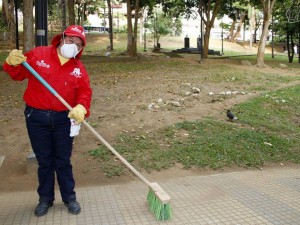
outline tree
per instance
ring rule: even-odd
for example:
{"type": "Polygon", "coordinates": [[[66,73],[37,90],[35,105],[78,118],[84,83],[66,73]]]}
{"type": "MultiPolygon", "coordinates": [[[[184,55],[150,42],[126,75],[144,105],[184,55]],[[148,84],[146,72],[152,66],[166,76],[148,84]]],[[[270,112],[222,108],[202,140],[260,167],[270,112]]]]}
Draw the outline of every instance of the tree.
{"type": "Polygon", "coordinates": [[[127,36],[127,54],[132,57],[137,55],[137,21],[140,7],[139,4],[139,0],[136,0],[134,6],[132,5],[130,0],[126,0],[127,10],[127,31],[128,29],[127,36]],[[134,20],[134,26],[132,23],[132,14],[133,8],[135,9],[134,20]]]}
{"type": "Polygon", "coordinates": [[[138,25],[138,21],[141,16],[140,15],[140,10],[144,7],[149,6],[152,1],[155,1],[153,0],[126,0],[127,12],[127,16],[126,14],[127,20],[127,54],[132,57],[137,55],[137,37],[138,25]],[[133,10],[134,12],[134,17],[133,14],[133,10]],[[132,18],[134,19],[132,22],[132,18]]]}
{"type": "Polygon", "coordinates": [[[231,40],[229,41],[234,42],[235,42],[236,38],[239,37],[242,26],[245,21],[245,19],[247,15],[246,16],[246,11],[242,10],[240,14],[239,15],[239,21],[237,29],[235,33],[233,33],[235,34],[231,36],[231,40]]]}
{"type": "Polygon", "coordinates": [[[220,6],[221,0],[199,0],[198,12],[202,20],[205,25],[204,44],[203,48],[202,49],[203,53],[203,57],[206,58],[208,57],[209,42],[210,36],[210,32],[214,24],[215,19],[218,13],[219,8],[220,6]]]}
{"type": "Polygon", "coordinates": [[[68,22],[69,20],[69,25],[74,25],[75,23],[75,11],[74,7],[75,5],[75,1],[73,0],[69,0],[67,1],[68,5],[68,12],[69,18],[68,22]]]}
{"type": "Polygon", "coordinates": [[[229,18],[232,19],[232,23],[230,27],[229,35],[229,39],[231,42],[235,42],[237,37],[240,35],[240,31],[243,24],[248,15],[246,14],[248,14],[247,10],[248,8],[246,3],[242,1],[230,1],[228,2],[221,2],[222,5],[218,13],[218,18],[222,18],[224,15],[228,15],[229,18]],[[236,26],[237,22],[238,24],[237,29],[236,26]]]}
{"type": "Polygon", "coordinates": [[[159,49],[160,43],[159,44],[160,38],[161,36],[168,35],[178,34],[181,33],[181,29],[182,25],[181,21],[178,19],[174,19],[169,15],[164,14],[161,12],[155,12],[151,17],[150,15],[150,19],[147,24],[147,28],[153,33],[156,45],[156,48],[159,49]]]}
{"type": "Polygon", "coordinates": [[[24,5],[23,14],[24,14],[23,19],[24,17],[23,24],[23,31],[24,29],[23,38],[23,51],[26,52],[33,48],[34,44],[33,40],[35,39],[34,36],[34,30],[33,23],[34,25],[33,14],[33,0],[26,0],[28,1],[24,1],[24,5]]]}
{"type": "Polygon", "coordinates": [[[76,24],[79,25],[83,24],[82,23],[86,18],[85,14],[86,10],[86,5],[87,5],[86,1],[76,0],[75,1],[75,6],[77,10],[77,20],[76,24]]]}
{"type": "MultiPolygon", "coordinates": [[[[99,6],[105,6],[105,4],[106,0],[74,0],[74,6],[74,11],[77,11],[77,15],[75,17],[76,24],[81,25],[87,20],[87,16],[88,14],[92,14],[97,10],[99,6]]],[[[70,14],[71,4],[70,2],[69,5],[69,16],[72,16],[72,11],[70,14]]],[[[73,21],[69,21],[72,22],[73,24],[73,21]]],[[[71,0],[72,2],[73,0],[71,0]]],[[[75,12],[74,14],[76,14],[75,12]]]]}
{"type": "Polygon", "coordinates": [[[216,0],[184,0],[186,1],[178,0],[161,0],[162,5],[165,13],[172,12],[173,17],[180,15],[184,15],[188,18],[193,17],[195,12],[194,9],[196,9],[198,14],[200,15],[201,19],[205,26],[204,40],[204,44],[202,50],[203,51],[202,56],[207,59],[208,55],[208,51],[210,34],[212,28],[214,24],[215,19],[218,14],[221,4],[228,4],[228,1],[216,0]]]}
{"type": "Polygon", "coordinates": [[[16,25],[14,9],[14,1],[12,0],[3,0],[2,9],[7,22],[6,24],[7,24],[8,29],[10,36],[10,42],[11,48],[15,48],[16,38],[16,25]]]}
{"type": "Polygon", "coordinates": [[[65,30],[67,26],[66,23],[67,25],[66,20],[67,22],[66,15],[66,4],[65,0],[59,0],[59,8],[61,11],[60,10],[61,18],[61,29],[64,30],[65,30]]]}
{"type": "Polygon", "coordinates": [[[250,39],[249,42],[250,48],[252,48],[253,37],[252,32],[256,24],[255,23],[255,11],[254,7],[253,7],[249,5],[248,6],[248,10],[249,26],[250,39]]]}
{"type": "Polygon", "coordinates": [[[271,16],[276,0],[260,0],[263,7],[263,16],[264,14],[263,21],[262,33],[261,35],[258,49],[257,56],[257,66],[260,67],[265,67],[264,58],[265,48],[268,35],[270,19],[271,19],[271,16]]]}
{"type": "Polygon", "coordinates": [[[233,41],[234,32],[237,21],[238,14],[237,11],[229,15],[229,18],[233,19],[232,20],[232,22],[229,33],[229,39],[232,43],[233,41]]]}
{"type": "Polygon", "coordinates": [[[61,28],[61,21],[60,10],[58,6],[58,2],[55,0],[49,0],[48,3],[48,25],[50,34],[52,37],[52,33],[55,29],[57,25],[61,28]]]}
{"type": "MultiPolygon", "coordinates": [[[[275,8],[275,17],[277,22],[275,28],[276,32],[280,34],[285,34],[282,36],[286,35],[286,47],[288,55],[288,59],[290,63],[293,62],[294,55],[294,51],[293,49],[294,45],[298,42],[298,48],[300,45],[300,1],[298,0],[279,0],[279,1],[280,8],[279,6],[275,8]]],[[[298,61],[300,64],[300,57],[298,57],[298,61]]]]}
{"type": "Polygon", "coordinates": [[[111,52],[113,49],[113,26],[112,11],[111,0],[107,0],[108,10],[109,26],[109,31],[110,47],[111,52]]]}
{"type": "Polygon", "coordinates": [[[140,44],[144,42],[142,41],[145,41],[145,37],[143,40],[143,35],[145,35],[146,30],[145,26],[147,26],[147,22],[146,21],[148,18],[147,14],[148,14],[147,8],[146,7],[142,7],[144,8],[141,8],[141,12],[140,15],[141,13],[140,22],[140,35],[139,40],[140,38],[140,44]]]}

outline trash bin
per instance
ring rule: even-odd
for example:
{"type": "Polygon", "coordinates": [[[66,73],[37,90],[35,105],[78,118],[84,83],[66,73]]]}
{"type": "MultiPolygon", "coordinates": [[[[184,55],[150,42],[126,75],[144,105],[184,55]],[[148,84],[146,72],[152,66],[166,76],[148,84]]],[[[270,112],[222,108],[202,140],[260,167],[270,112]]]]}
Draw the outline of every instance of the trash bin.
{"type": "Polygon", "coordinates": [[[184,48],[189,48],[190,46],[190,40],[188,36],[186,34],[186,37],[184,39],[184,48]]]}

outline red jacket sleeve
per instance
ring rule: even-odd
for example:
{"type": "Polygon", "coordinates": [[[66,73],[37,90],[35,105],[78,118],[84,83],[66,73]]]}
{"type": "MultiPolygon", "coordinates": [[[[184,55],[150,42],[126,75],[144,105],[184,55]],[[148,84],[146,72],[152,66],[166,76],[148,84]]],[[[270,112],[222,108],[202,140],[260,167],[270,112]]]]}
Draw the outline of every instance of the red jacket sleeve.
{"type": "Polygon", "coordinates": [[[16,66],[12,66],[8,64],[5,62],[3,66],[4,71],[5,71],[9,74],[12,79],[17,81],[21,81],[28,78],[30,75],[30,73],[21,65],[16,66]]]}
{"type": "MultiPolygon", "coordinates": [[[[5,71],[9,74],[12,79],[17,81],[21,81],[28,78],[30,77],[28,76],[32,76],[30,72],[23,66],[21,64],[17,66],[12,66],[8,64],[5,62],[3,66],[4,71],[5,71]]],[[[27,61],[29,64],[28,59],[32,57],[33,57],[34,53],[34,49],[24,54],[26,57],[27,55],[27,61]]]]}

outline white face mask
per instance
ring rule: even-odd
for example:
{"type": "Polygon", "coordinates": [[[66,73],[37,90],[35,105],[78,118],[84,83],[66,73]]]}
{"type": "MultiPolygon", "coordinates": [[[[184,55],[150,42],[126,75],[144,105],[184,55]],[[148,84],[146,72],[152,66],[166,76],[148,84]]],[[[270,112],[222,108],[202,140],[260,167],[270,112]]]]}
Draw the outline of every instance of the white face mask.
{"type": "Polygon", "coordinates": [[[66,44],[64,39],[64,44],[60,47],[60,51],[63,57],[70,59],[71,58],[75,58],[76,56],[80,51],[79,52],[76,44],[66,44]]]}

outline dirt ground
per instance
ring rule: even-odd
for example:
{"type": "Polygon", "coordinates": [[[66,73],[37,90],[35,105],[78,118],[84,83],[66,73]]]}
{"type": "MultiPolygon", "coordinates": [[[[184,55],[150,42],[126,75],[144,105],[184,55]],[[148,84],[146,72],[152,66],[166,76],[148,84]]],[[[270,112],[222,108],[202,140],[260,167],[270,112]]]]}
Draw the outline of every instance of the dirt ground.
{"type": "MultiPolygon", "coordinates": [[[[196,120],[206,116],[212,116],[226,121],[225,110],[260,93],[258,92],[249,92],[245,94],[233,95],[222,101],[212,101],[212,97],[207,93],[212,92],[217,93],[230,90],[244,90],[243,86],[236,87],[231,85],[226,81],[215,84],[209,82],[198,84],[193,83],[194,77],[198,72],[183,75],[171,69],[168,74],[162,72],[144,71],[143,73],[107,74],[91,78],[91,83],[93,90],[93,99],[89,121],[97,125],[96,130],[112,145],[117,134],[124,132],[155,132],[156,129],[185,120],[196,120]],[[161,98],[164,102],[178,101],[178,89],[188,91],[194,84],[201,92],[195,97],[191,97],[186,100],[184,106],[181,110],[166,110],[149,108],[152,103],[157,103],[161,98]]],[[[0,71],[0,156],[6,156],[0,171],[0,192],[35,190],[37,186],[37,181],[35,169],[30,167],[27,158],[31,151],[23,114],[24,106],[22,95],[26,86],[26,82],[13,82],[2,69],[0,71]]],[[[100,169],[97,161],[86,154],[89,150],[97,148],[99,142],[87,128],[82,127],[80,134],[75,140],[72,161],[77,186],[117,184],[138,179],[129,170],[119,177],[107,178],[100,169]]],[[[179,164],[173,168],[164,171],[148,173],[141,171],[149,179],[155,181],[181,176],[205,174],[220,172],[207,169],[199,169],[183,170],[179,164]]],[[[163,54],[145,53],[144,60],[166,60],[183,61],[188,64],[199,64],[198,55],[186,55],[181,58],[170,58],[163,54]]],[[[230,59],[219,60],[206,60],[203,64],[204,69],[211,67],[217,63],[226,65],[238,70],[247,67],[230,59]]],[[[236,44],[226,43],[224,49],[235,48],[243,48],[245,53],[255,54],[255,48],[251,49],[236,44]]],[[[266,68],[271,73],[280,75],[283,70],[279,68],[266,68]]],[[[289,76],[300,75],[292,71],[284,72],[289,76]]],[[[226,168],[222,172],[242,169],[240,168],[226,168]]],[[[257,68],[247,66],[249,70],[257,70],[257,68]]],[[[136,63],[144,63],[143,59],[136,63]]]]}

